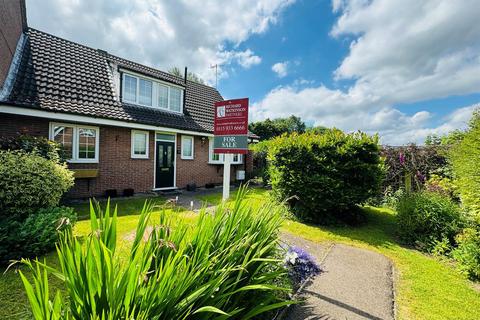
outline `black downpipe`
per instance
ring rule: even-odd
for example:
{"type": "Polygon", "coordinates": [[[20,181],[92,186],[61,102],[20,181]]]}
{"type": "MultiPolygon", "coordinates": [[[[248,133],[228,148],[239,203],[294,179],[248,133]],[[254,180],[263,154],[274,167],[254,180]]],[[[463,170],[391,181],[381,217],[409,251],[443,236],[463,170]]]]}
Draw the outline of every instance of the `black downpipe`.
{"type": "Polygon", "coordinates": [[[183,113],[185,113],[186,96],[187,83],[187,79],[188,71],[187,67],[185,67],[184,77],[184,81],[185,87],[183,94],[183,113]]]}

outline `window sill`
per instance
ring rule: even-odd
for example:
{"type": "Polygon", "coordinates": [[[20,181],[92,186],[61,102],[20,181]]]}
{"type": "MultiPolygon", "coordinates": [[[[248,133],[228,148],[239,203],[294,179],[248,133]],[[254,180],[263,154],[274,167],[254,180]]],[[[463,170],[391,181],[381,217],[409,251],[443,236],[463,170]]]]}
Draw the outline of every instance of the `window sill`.
{"type": "Polygon", "coordinates": [[[185,157],[181,156],[181,159],[184,160],[194,160],[194,158],[192,157],[185,157]]]}
{"type": "Polygon", "coordinates": [[[139,107],[148,108],[155,110],[159,110],[161,111],[168,112],[180,115],[184,115],[183,111],[179,111],[168,108],[164,108],[162,107],[151,105],[147,105],[136,102],[130,101],[123,99],[122,98],[122,103],[124,103],[139,107]]]}
{"type": "MultiPolygon", "coordinates": [[[[208,164],[215,165],[222,165],[225,163],[223,162],[213,162],[209,161],[208,164]]],[[[244,163],[241,162],[232,162],[231,165],[240,165],[244,163]]]]}
{"type": "Polygon", "coordinates": [[[148,155],[147,157],[137,156],[131,156],[131,159],[138,160],[147,160],[149,159],[148,155]]]}
{"type": "Polygon", "coordinates": [[[97,164],[100,162],[97,160],[67,160],[67,163],[78,164],[97,164]]]}

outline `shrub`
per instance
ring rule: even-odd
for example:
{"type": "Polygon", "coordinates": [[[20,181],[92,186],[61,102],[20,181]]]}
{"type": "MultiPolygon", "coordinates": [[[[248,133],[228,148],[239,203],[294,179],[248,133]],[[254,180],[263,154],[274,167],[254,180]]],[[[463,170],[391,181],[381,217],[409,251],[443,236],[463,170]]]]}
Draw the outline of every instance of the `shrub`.
{"type": "Polygon", "coordinates": [[[57,319],[63,316],[75,319],[214,319],[238,318],[247,319],[292,302],[280,300],[273,294],[285,290],[274,285],[279,277],[285,274],[281,260],[274,259],[278,253],[278,233],[282,220],[278,211],[270,205],[261,208],[256,211],[242,203],[244,192],[242,188],[232,209],[220,205],[212,215],[202,210],[195,228],[172,213],[161,213],[157,226],[147,230],[151,211],[148,205],[142,211],[132,245],[127,256],[122,256],[117,247],[117,224],[116,209],[112,216],[108,206],[97,221],[97,212],[91,208],[91,233],[82,241],[74,237],[71,227],[63,233],[57,250],[60,268],[56,270],[40,262],[23,261],[31,269],[36,290],[32,290],[32,283],[21,273],[35,319],[57,319]],[[47,275],[50,271],[64,282],[69,304],[63,303],[59,290],[54,296],[49,291],[47,275]]]}
{"type": "Polygon", "coordinates": [[[392,188],[389,186],[384,192],[382,200],[380,203],[380,205],[388,208],[395,209],[397,206],[399,199],[404,196],[405,190],[402,188],[400,188],[395,191],[392,191],[392,188]]]}
{"type": "Polygon", "coordinates": [[[379,153],[378,140],[377,136],[372,137],[360,132],[348,134],[334,128],[322,134],[309,133],[303,134],[293,134],[274,139],[270,145],[268,157],[272,187],[275,197],[281,201],[287,200],[292,207],[294,212],[299,218],[317,223],[330,223],[338,219],[348,221],[355,217],[358,211],[355,205],[363,203],[373,196],[378,195],[383,175],[382,162],[379,153]]]}
{"type": "Polygon", "coordinates": [[[19,221],[13,217],[6,217],[0,220],[0,264],[6,264],[10,260],[16,260],[41,255],[55,248],[55,243],[58,237],[58,231],[64,230],[66,226],[76,221],[76,216],[72,208],[64,207],[57,207],[48,209],[41,209],[30,215],[22,221],[19,221]]]}
{"type": "Polygon", "coordinates": [[[410,174],[413,181],[412,186],[414,190],[421,190],[426,180],[429,179],[432,173],[436,173],[442,177],[446,174],[443,169],[447,166],[447,160],[445,154],[446,147],[436,145],[418,146],[413,144],[406,146],[399,147],[383,146],[381,153],[385,160],[386,170],[386,177],[383,184],[384,191],[390,188],[394,191],[405,187],[405,175],[410,174]]]}
{"type": "Polygon", "coordinates": [[[396,208],[397,212],[398,232],[401,239],[408,244],[417,246],[424,251],[432,252],[434,249],[438,250],[442,242],[448,241],[451,249],[455,242],[455,236],[460,230],[463,225],[463,217],[460,207],[447,197],[434,193],[424,191],[415,193],[406,193],[399,198],[396,208]]]}
{"type": "Polygon", "coordinates": [[[458,247],[453,251],[453,256],[458,262],[460,271],[468,276],[471,280],[480,280],[480,231],[476,228],[465,228],[462,233],[457,236],[458,247]]]}
{"type": "Polygon", "coordinates": [[[257,177],[261,177],[264,185],[268,185],[270,183],[270,179],[268,171],[268,165],[267,158],[270,140],[266,140],[260,142],[256,144],[251,145],[250,148],[253,154],[253,175],[257,177]]]}
{"type": "Polygon", "coordinates": [[[427,191],[434,192],[441,194],[441,195],[449,197],[458,201],[456,187],[453,181],[450,177],[447,177],[436,174],[432,174],[428,180],[426,181],[425,188],[427,191]]]}
{"type": "Polygon", "coordinates": [[[17,215],[24,217],[33,212],[41,208],[53,207],[57,206],[62,196],[73,184],[73,173],[66,168],[66,166],[44,158],[35,154],[29,154],[19,151],[0,151],[0,217],[4,216],[17,215]]]}
{"type": "Polygon", "coordinates": [[[44,137],[38,137],[27,135],[20,135],[12,137],[0,137],[0,150],[4,150],[9,151],[19,150],[23,151],[27,153],[34,153],[46,159],[51,160],[56,162],[60,161],[65,162],[65,155],[59,144],[44,137]]]}
{"type": "Polygon", "coordinates": [[[462,202],[471,213],[477,217],[477,222],[480,223],[480,168],[478,164],[478,159],[480,159],[480,111],[477,110],[470,122],[469,128],[465,133],[460,141],[452,146],[448,156],[451,163],[454,174],[456,186],[462,202]]]}

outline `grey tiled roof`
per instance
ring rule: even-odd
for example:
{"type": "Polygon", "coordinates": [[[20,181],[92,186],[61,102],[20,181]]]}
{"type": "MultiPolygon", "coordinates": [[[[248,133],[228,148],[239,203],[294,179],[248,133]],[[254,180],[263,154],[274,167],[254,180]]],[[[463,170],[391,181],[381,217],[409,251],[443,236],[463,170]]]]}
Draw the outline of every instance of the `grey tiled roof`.
{"type": "Polygon", "coordinates": [[[30,28],[27,32],[27,39],[22,56],[22,60],[11,92],[5,101],[15,105],[38,109],[111,119],[204,132],[212,132],[214,115],[213,108],[214,102],[224,100],[215,88],[189,81],[185,84],[183,79],[158,70],[111,55],[103,51],[91,48],[30,28]],[[123,68],[138,72],[158,79],[185,87],[185,107],[183,115],[162,111],[157,109],[121,103],[115,95],[109,63],[111,62],[123,68]]]}

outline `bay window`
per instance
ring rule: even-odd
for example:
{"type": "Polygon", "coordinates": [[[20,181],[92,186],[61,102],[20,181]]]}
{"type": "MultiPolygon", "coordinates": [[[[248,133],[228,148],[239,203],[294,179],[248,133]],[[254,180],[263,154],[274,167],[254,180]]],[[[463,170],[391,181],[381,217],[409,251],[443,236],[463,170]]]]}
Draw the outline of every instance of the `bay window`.
{"type": "Polygon", "coordinates": [[[90,126],[54,123],[50,123],[50,139],[58,143],[61,147],[66,157],[68,162],[89,163],[98,163],[99,145],[99,128],[90,126]]]}
{"type": "Polygon", "coordinates": [[[131,133],[131,156],[132,158],[141,159],[148,159],[149,157],[149,132],[147,131],[132,130],[131,133]]]}
{"type": "Polygon", "coordinates": [[[150,78],[127,73],[123,73],[122,90],[122,101],[143,106],[153,107],[169,111],[181,113],[183,108],[184,90],[182,87],[171,84],[150,78]]]}

